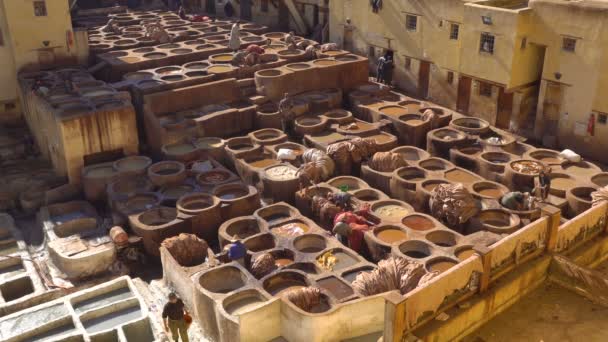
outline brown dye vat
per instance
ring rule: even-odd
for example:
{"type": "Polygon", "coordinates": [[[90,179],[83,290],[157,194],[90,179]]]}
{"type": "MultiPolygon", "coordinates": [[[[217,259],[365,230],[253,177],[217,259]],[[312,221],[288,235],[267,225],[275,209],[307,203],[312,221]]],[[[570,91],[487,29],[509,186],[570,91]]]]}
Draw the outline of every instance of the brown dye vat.
{"type": "Polygon", "coordinates": [[[504,194],[502,190],[495,188],[487,188],[479,191],[477,192],[481,195],[487,197],[495,198],[496,199],[501,198],[504,194]]]}
{"type": "Polygon", "coordinates": [[[407,239],[407,234],[404,232],[398,229],[392,229],[388,228],[390,229],[385,229],[381,231],[376,234],[377,238],[384,242],[388,244],[391,244],[407,239]]]}
{"type": "Polygon", "coordinates": [[[429,192],[432,192],[435,188],[441,184],[450,184],[447,182],[441,181],[437,181],[435,182],[429,182],[424,185],[423,188],[429,192]]]}
{"type": "Polygon", "coordinates": [[[592,167],[583,161],[582,163],[572,164],[568,164],[563,166],[564,170],[570,175],[573,175],[587,177],[592,175],[600,171],[600,170],[597,169],[592,167]]]}
{"type": "Polygon", "coordinates": [[[234,145],[230,145],[229,147],[231,150],[238,151],[248,150],[253,148],[253,145],[249,144],[236,144],[234,145]]]}
{"type": "MultiPolygon", "coordinates": [[[[119,59],[127,63],[135,63],[141,60],[139,57],[136,57],[129,56],[125,57],[120,57],[119,59]]],[[[155,57],[151,57],[147,56],[145,57],[154,58],[161,58],[165,56],[155,57]]]]}
{"type": "Polygon", "coordinates": [[[225,309],[228,314],[236,316],[249,311],[257,307],[261,304],[266,302],[257,296],[250,296],[252,297],[247,297],[229,304],[225,306],[225,309]]]}
{"type": "Polygon", "coordinates": [[[463,261],[467,259],[475,254],[475,251],[472,249],[464,249],[457,252],[456,251],[456,256],[459,260],[463,261]]]}
{"type": "Polygon", "coordinates": [[[374,209],[374,213],[381,218],[390,219],[392,220],[401,218],[409,213],[408,209],[399,205],[393,204],[388,204],[386,205],[382,205],[374,209]]]}
{"type": "Polygon", "coordinates": [[[334,60],[317,60],[313,62],[315,65],[326,66],[331,66],[336,64],[338,63],[334,60]]]}
{"type": "Polygon", "coordinates": [[[355,122],[348,124],[340,125],[339,127],[341,130],[353,132],[356,131],[362,131],[372,129],[374,126],[371,124],[364,122],[358,121],[360,122],[355,122]]]}
{"type": "Polygon", "coordinates": [[[195,145],[199,148],[207,149],[219,147],[222,145],[222,140],[218,138],[201,138],[195,142],[195,145]]]}
{"type": "Polygon", "coordinates": [[[220,55],[216,55],[211,57],[210,59],[214,61],[227,63],[232,61],[233,60],[233,56],[230,54],[224,54],[220,55]]]}
{"type": "Polygon", "coordinates": [[[233,188],[223,191],[218,194],[218,197],[223,200],[231,200],[246,196],[249,192],[244,189],[236,189],[233,188]]]}
{"type": "Polygon", "coordinates": [[[273,159],[265,158],[267,159],[259,159],[248,163],[250,166],[258,168],[265,168],[270,166],[275,165],[280,163],[280,161],[273,159]]]}
{"type": "Polygon", "coordinates": [[[262,218],[270,224],[271,224],[274,222],[290,217],[291,216],[287,213],[276,213],[262,218]]]}
{"type": "Polygon", "coordinates": [[[479,178],[465,171],[457,169],[446,172],[445,175],[446,179],[447,179],[455,183],[471,183],[475,182],[479,180],[479,178]]]}
{"type": "Polygon", "coordinates": [[[275,240],[271,234],[258,235],[260,236],[253,237],[244,242],[245,247],[252,252],[258,252],[270,249],[275,247],[275,240]]]}
{"type": "Polygon", "coordinates": [[[275,259],[275,265],[278,267],[286,266],[292,264],[293,262],[293,260],[288,258],[277,258],[279,259],[275,259]]]}
{"type": "Polygon", "coordinates": [[[271,229],[271,232],[280,237],[289,238],[300,236],[306,234],[310,230],[309,226],[301,222],[291,222],[271,229]]]}
{"type": "Polygon", "coordinates": [[[424,231],[429,230],[435,227],[435,225],[433,221],[423,216],[418,215],[406,216],[402,221],[402,224],[406,226],[411,229],[419,231],[424,231]]]}
{"type": "Polygon", "coordinates": [[[135,195],[129,198],[125,204],[125,206],[131,210],[136,211],[142,211],[147,209],[152,206],[156,205],[158,203],[158,199],[155,195],[149,194],[151,195],[138,194],[140,195],[135,195]]]}
{"type": "Polygon", "coordinates": [[[332,142],[345,139],[347,137],[346,136],[339,133],[331,132],[332,133],[328,132],[327,133],[320,135],[315,135],[313,139],[323,143],[329,142],[332,142]]]}
{"type": "Polygon", "coordinates": [[[577,182],[574,179],[565,177],[556,177],[551,180],[551,187],[557,189],[563,190],[567,190],[571,188],[576,186],[577,182]]]}
{"type": "Polygon", "coordinates": [[[544,165],[539,162],[532,161],[528,161],[524,160],[525,161],[517,161],[512,163],[511,166],[515,171],[525,174],[532,175],[537,174],[542,170],[544,169],[544,165]]]}
{"type": "Polygon", "coordinates": [[[377,144],[382,144],[387,143],[393,140],[393,136],[385,134],[380,134],[371,136],[369,137],[372,138],[376,141],[377,144]]]}
{"type": "Polygon", "coordinates": [[[431,255],[431,247],[426,243],[421,241],[415,240],[410,240],[403,243],[399,246],[399,250],[405,255],[411,258],[418,259],[422,259],[427,257],[431,255]]]}
{"type": "Polygon", "coordinates": [[[209,171],[204,173],[199,176],[199,180],[206,183],[220,183],[226,181],[230,176],[227,172],[223,171],[209,171]]]}
{"type": "Polygon", "coordinates": [[[427,269],[431,272],[437,272],[442,273],[448,270],[457,264],[455,261],[452,261],[448,259],[440,259],[436,261],[430,261],[427,265],[427,269]]]}
{"type": "Polygon", "coordinates": [[[399,106],[386,106],[388,107],[383,107],[379,109],[381,113],[392,116],[396,116],[398,117],[403,115],[408,114],[408,112],[407,108],[399,106]]]}
{"type": "Polygon", "coordinates": [[[353,289],[341,280],[333,276],[328,278],[322,279],[317,281],[318,286],[326,290],[339,300],[344,299],[353,295],[354,293],[353,289]]]}

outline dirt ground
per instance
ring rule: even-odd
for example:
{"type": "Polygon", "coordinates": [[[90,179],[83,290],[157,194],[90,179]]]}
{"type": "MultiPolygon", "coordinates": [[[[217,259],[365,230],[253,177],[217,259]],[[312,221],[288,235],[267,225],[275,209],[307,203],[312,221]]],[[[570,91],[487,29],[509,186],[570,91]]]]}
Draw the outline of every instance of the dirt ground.
{"type": "Polygon", "coordinates": [[[583,341],[588,342],[608,341],[608,308],[597,305],[586,299],[570,291],[548,283],[524,297],[513,306],[490,321],[477,331],[463,340],[465,342],[486,342],[519,341],[550,342],[554,341],[573,342],[583,341]]]}

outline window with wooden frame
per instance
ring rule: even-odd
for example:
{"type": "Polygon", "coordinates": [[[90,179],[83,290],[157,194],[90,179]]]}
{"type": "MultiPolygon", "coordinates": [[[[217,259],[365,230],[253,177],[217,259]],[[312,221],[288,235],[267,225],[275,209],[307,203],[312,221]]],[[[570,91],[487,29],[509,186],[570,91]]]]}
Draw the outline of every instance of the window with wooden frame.
{"type": "Polygon", "coordinates": [[[454,80],[454,72],[450,71],[449,72],[448,70],[446,79],[448,84],[453,84],[454,80]]]}
{"type": "Polygon", "coordinates": [[[269,12],[269,1],[271,0],[261,0],[261,11],[264,12],[269,12]]]}
{"type": "Polygon", "coordinates": [[[459,36],[459,24],[453,23],[452,23],[450,25],[450,39],[453,40],[458,40],[459,36]]]}
{"type": "Polygon", "coordinates": [[[411,58],[409,57],[405,57],[405,65],[404,65],[406,70],[410,70],[411,68],[411,58]]]}
{"type": "Polygon", "coordinates": [[[575,52],[577,40],[576,38],[568,37],[563,37],[562,40],[562,50],[569,52],[575,52]]]}
{"type": "Polygon", "coordinates": [[[47,16],[47,11],[46,4],[45,0],[38,0],[33,2],[34,10],[34,14],[36,17],[47,16]]]}
{"type": "Polygon", "coordinates": [[[406,29],[409,31],[413,31],[413,32],[417,31],[418,16],[409,14],[406,14],[406,29]]]}
{"type": "Polygon", "coordinates": [[[370,45],[368,49],[368,57],[370,58],[374,58],[375,56],[375,47],[370,45]]]}
{"type": "Polygon", "coordinates": [[[608,114],[604,113],[597,113],[597,120],[599,124],[606,125],[608,122],[608,114]]]}
{"type": "Polygon", "coordinates": [[[489,83],[481,81],[479,81],[479,94],[480,96],[491,97],[492,95],[492,85],[489,83]]]}

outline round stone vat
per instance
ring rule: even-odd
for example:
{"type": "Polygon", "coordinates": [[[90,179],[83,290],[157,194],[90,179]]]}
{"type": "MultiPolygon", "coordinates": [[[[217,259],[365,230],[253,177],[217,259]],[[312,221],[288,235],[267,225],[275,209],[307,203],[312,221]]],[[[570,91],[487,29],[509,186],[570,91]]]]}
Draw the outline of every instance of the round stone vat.
{"type": "Polygon", "coordinates": [[[197,215],[213,206],[219,205],[219,200],[215,197],[208,194],[200,193],[196,193],[192,194],[188,194],[183,196],[177,201],[176,206],[179,211],[189,215],[197,215]]]}
{"type": "Polygon", "coordinates": [[[425,239],[429,241],[435,245],[441,247],[454,247],[457,243],[457,236],[453,233],[449,231],[445,230],[436,230],[426,234],[425,239]]]}
{"type": "Polygon", "coordinates": [[[591,194],[597,190],[592,187],[584,186],[580,186],[569,189],[566,193],[566,198],[568,202],[571,216],[582,214],[581,213],[591,208],[592,204],[592,198],[591,194]]]}
{"type": "Polygon", "coordinates": [[[237,240],[243,240],[253,236],[260,233],[261,229],[258,220],[252,217],[241,217],[229,221],[224,224],[220,227],[219,232],[220,244],[223,246],[229,242],[233,242],[237,240]]]}
{"type": "Polygon", "coordinates": [[[336,177],[330,180],[328,184],[336,188],[341,189],[345,189],[348,191],[353,191],[369,187],[360,179],[355,177],[347,176],[339,176],[341,177],[336,177]]]}
{"type": "Polygon", "coordinates": [[[197,182],[202,185],[207,186],[213,186],[217,185],[222,184],[232,179],[231,173],[226,170],[220,169],[215,169],[209,171],[201,172],[196,178],[197,182]]]}
{"type": "Polygon", "coordinates": [[[608,172],[600,172],[602,173],[595,174],[595,175],[591,177],[591,182],[597,186],[599,187],[603,187],[608,186],[608,172]]]}
{"type": "Polygon", "coordinates": [[[230,53],[223,53],[221,54],[210,55],[209,60],[211,63],[231,63],[233,59],[233,55],[230,53]]]}
{"type": "Polygon", "coordinates": [[[299,220],[293,220],[288,222],[282,223],[279,225],[271,228],[271,232],[276,236],[281,238],[290,239],[296,237],[301,236],[309,232],[311,228],[306,222],[299,220]]]}
{"type": "Polygon", "coordinates": [[[473,191],[472,195],[478,199],[482,199],[499,200],[508,192],[509,192],[508,188],[501,184],[493,182],[485,181],[474,182],[471,188],[473,191]]]}
{"type": "Polygon", "coordinates": [[[307,278],[303,275],[297,272],[291,271],[281,271],[266,278],[263,282],[263,288],[269,293],[274,296],[282,296],[286,294],[291,291],[300,289],[308,286],[309,282],[307,278]]]}
{"type": "Polygon", "coordinates": [[[505,181],[512,190],[529,191],[534,188],[534,179],[538,177],[540,171],[545,169],[545,165],[538,161],[532,160],[517,160],[509,163],[506,165],[505,181]]]}
{"type": "Polygon", "coordinates": [[[490,124],[486,121],[482,119],[473,117],[463,117],[461,118],[453,119],[450,123],[450,127],[464,132],[470,134],[478,135],[486,132],[489,130],[490,124]]]}
{"type": "Polygon", "coordinates": [[[199,278],[199,283],[202,288],[213,293],[226,294],[244,287],[247,283],[247,277],[239,268],[232,266],[225,266],[223,267],[215,268],[202,274],[199,278]]]}
{"type": "Polygon", "coordinates": [[[157,186],[162,186],[170,184],[175,184],[183,182],[187,176],[184,164],[180,162],[174,161],[163,161],[151,165],[148,169],[147,174],[153,184],[157,186]]]}
{"type": "Polygon", "coordinates": [[[297,212],[292,209],[292,207],[286,205],[280,204],[275,204],[277,205],[268,206],[264,208],[257,210],[255,214],[257,216],[271,225],[297,215],[297,212]]]}
{"type": "Polygon", "coordinates": [[[195,70],[203,70],[209,67],[210,65],[208,62],[204,61],[199,61],[195,62],[191,62],[183,65],[185,66],[182,66],[186,69],[195,70]]]}
{"type": "Polygon", "coordinates": [[[353,195],[356,198],[362,201],[368,202],[372,202],[377,201],[386,197],[379,191],[375,189],[370,188],[368,189],[361,189],[354,192],[353,195]]]}
{"type": "Polygon", "coordinates": [[[119,173],[129,175],[141,175],[145,174],[147,168],[152,164],[152,160],[146,156],[130,156],[118,160],[113,163],[113,166],[119,173]]]}
{"type": "Polygon", "coordinates": [[[412,112],[409,112],[407,107],[404,107],[395,105],[391,105],[389,106],[385,106],[378,109],[379,112],[385,115],[397,118],[399,118],[407,114],[409,114],[412,112]]]}
{"type": "Polygon", "coordinates": [[[425,231],[430,230],[436,227],[435,221],[428,216],[423,214],[416,213],[414,214],[408,215],[402,219],[401,223],[408,228],[417,231],[425,231]]]}
{"type": "Polygon", "coordinates": [[[138,80],[149,79],[153,77],[154,75],[153,73],[149,72],[137,71],[139,72],[132,72],[124,75],[123,78],[125,80],[138,80]]]}
{"type": "Polygon", "coordinates": [[[399,251],[407,257],[415,259],[423,259],[431,256],[432,252],[432,247],[427,243],[423,241],[419,240],[411,240],[403,242],[399,246],[399,251]]]}
{"type": "Polygon", "coordinates": [[[276,244],[275,239],[272,234],[267,233],[251,237],[244,241],[244,244],[248,251],[250,251],[254,253],[263,251],[275,248],[276,244]]]}
{"type": "Polygon", "coordinates": [[[138,194],[133,194],[128,197],[123,204],[124,208],[124,212],[128,214],[133,213],[140,213],[152,208],[159,206],[161,202],[161,199],[159,195],[155,193],[136,193],[138,194]]]}
{"type": "Polygon", "coordinates": [[[402,228],[397,226],[386,225],[384,226],[377,226],[373,231],[374,236],[383,243],[389,245],[397,244],[407,239],[408,235],[406,231],[402,228]]]}
{"type": "Polygon", "coordinates": [[[482,229],[499,234],[509,234],[518,230],[521,223],[519,216],[510,213],[502,209],[486,209],[488,210],[483,210],[472,220],[479,220],[482,229]]]}
{"type": "Polygon", "coordinates": [[[234,316],[238,316],[242,314],[258,308],[264,304],[267,300],[258,290],[252,289],[248,289],[231,295],[222,300],[222,305],[227,314],[234,316]]]}
{"type": "Polygon", "coordinates": [[[137,193],[150,192],[154,189],[154,185],[145,177],[122,177],[117,180],[109,184],[107,190],[109,196],[111,200],[119,200],[126,199],[130,195],[137,193]]]}
{"type": "Polygon", "coordinates": [[[438,128],[427,133],[427,151],[432,155],[444,158],[449,158],[449,152],[451,148],[462,146],[466,141],[466,136],[464,133],[454,129],[448,128],[438,128]]]}
{"type": "Polygon", "coordinates": [[[530,159],[539,161],[547,165],[557,165],[561,164],[564,160],[559,156],[559,152],[553,150],[545,149],[534,149],[525,153],[524,157],[530,159]]]}
{"type": "Polygon", "coordinates": [[[267,128],[249,133],[253,141],[263,146],[268,145],[274,145],[283,142],[287,140],[287,136],[280,130],[271,128],[267,128]]]}
{"type": "Polygon", "coordinates": [[[435,272],[442,273],[447,271],[454,266],[458,264],[458,261],[451,258],[445,257],[436,257],[438,258],[433,258],[427,261],[425,265],[427,271],[431,272],[435,272]]]}
{"type": "Polygon", "coordinates": [[[472,246],[462,246],[460,247],[459,247],[455,250],[454,255],[458,260],[462,261],[466,260],[472,256],[476,253],[473,248],[472,246]]]}
{"type": "Polygon", "coordinates": [[[320,235],[314,234],[309,234],[301,236],[294,239],[293,244],[295,249],[300,252],[305,253],[318,253],[324,250],[327,246],[327,242],[326,238],[320,235]]]}
{"type": "Polygon", "coordinates": [[[347,123],[351,121],[352,121],[353,116],[351,112],[346,110],[340,109],[335,109],[323,113],[323,116],[327,118],[331,123],[336,123],[340,124],[347,123]]]}
{"type": "Polygon", "coordinates": [[[230,202],[239,200],[246,196],[250,194],[249,188],[245,185],[241,184],[224,184],[219,186],[214,190],[213,194],[218,197],[221,201],[226,202],[230,202]]]}
{"type": "Polygon", "coordinates": [[[430,159],[423,160],[418,163],[419,167],[430,172],[445,171],[453,167],[451,163],[446,160],[439,158],[428,158],[430,159]]]}

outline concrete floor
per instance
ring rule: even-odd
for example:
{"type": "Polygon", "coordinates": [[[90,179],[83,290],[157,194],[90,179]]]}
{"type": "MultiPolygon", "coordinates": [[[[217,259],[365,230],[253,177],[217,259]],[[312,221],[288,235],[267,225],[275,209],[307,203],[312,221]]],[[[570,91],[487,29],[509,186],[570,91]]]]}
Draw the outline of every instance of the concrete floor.
{"type": "Polygon", "coordinates": [[[547,342],[552,341],[576,342],[580,341],[593,342],[608,341],[608,308],[597,305],[582,297],[558,286],[547,283],[523,298],[517,303],[490,321],[477,331],[463,340],[465,342],[473,342],[532,341],[536,342],[543,341],[547,342]]]}

